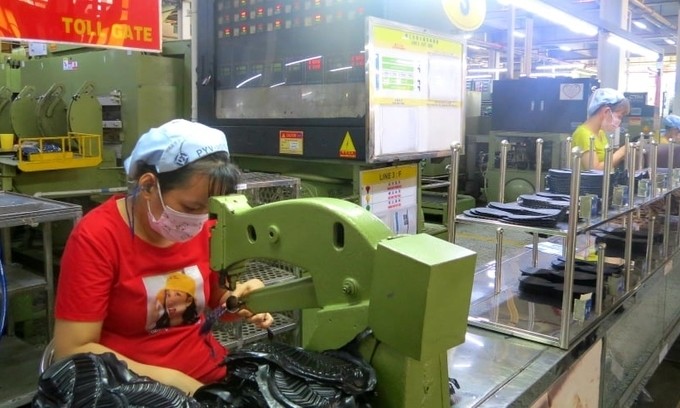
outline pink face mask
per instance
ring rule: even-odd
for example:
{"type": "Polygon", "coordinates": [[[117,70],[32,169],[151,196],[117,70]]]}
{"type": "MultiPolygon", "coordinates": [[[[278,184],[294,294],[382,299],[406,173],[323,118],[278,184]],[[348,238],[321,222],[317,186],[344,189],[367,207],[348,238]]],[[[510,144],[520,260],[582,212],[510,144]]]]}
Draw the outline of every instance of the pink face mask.
{"type": "Polygon", "coordinates": [[[612,111],[610,111],[610,114],[609,119],[611,120],[605,120],[603,124],[603,129],[607,133],[612,133],[616,131],[620,125],[621,124],[621,120],[618,116],[614,115],[612,111]]]}
{"type": "Polygon", "coordinates": [[[160,199],[164,209],[159,219],[156,219],[153,215],[150,208],[150,204],[147,200],[148,214],[148,218],[151,228],[168,240],[175,242],[185,242],[198,235],[202,229],[204,224],[208,219],[208,214],[189,214],[177,211],[164,204],[161,193],[160,186],[157,184],[160,199]]]}

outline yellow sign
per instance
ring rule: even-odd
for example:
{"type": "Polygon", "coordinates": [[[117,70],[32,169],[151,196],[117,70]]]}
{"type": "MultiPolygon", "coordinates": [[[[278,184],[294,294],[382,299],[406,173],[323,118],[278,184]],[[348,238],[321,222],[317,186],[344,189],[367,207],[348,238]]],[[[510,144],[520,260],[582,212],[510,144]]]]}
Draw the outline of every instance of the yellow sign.
{"type": "Polygon", "coordinates": [[[417,165],[402,165],[398,166],[395,166],[378,169],[368,170],[361,172],[361,183],[365,185],[373,185],[398,181],[404,181],[404,180],[417,177],[418,171],[417,165]]]}
{"type": "Polygon", "coordinates": [[[303,155],[303,131],[281,130],[279,133],[280,145],[279,152],[280,154],[303,155]]]}
{"type": "Polygon", "coordinates": [[[349,132],[347,132],[344,138],[341,146],[339,150],[339,157],[344,158],[357,158],[357,152],[349,132]]]}
{"type": "Polygon", "coordinates": [[[417,33],[384,26],[376,25],[373,30],[375,46],[381,48],[396,49],[413,52],[426,53],[436,53],[445,55],[462,56],[462,44],[435,34],[417,33]]]}
{"type": "Polygon", "coordinates": [[[486,12],[486,0],[442,0],[442,6],[449,20],[458,28],[465,31],[471,31],[475,30],[481,26],[485,18],[486,12]]]}

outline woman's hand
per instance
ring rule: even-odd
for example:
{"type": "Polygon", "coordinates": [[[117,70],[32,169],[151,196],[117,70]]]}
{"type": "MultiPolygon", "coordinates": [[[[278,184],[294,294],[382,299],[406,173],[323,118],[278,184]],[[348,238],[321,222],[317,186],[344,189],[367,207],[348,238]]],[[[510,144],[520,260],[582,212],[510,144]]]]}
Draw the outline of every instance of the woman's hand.
{"type": "MultiPolygon", "coordinates": [[[[265,313],[254,314],[246,308],[240,310],[238,314],[250,322],[261,328],[265,329],[269,327],[273,324],[274,320],[271,314],[265,313]]],[[[247,297],[248,294],[257,289],[263,288],[265,285],[260,279],[251,279],[243,283],[237,283],[235,289],[230,294],[239,298],[247,297]]]]}

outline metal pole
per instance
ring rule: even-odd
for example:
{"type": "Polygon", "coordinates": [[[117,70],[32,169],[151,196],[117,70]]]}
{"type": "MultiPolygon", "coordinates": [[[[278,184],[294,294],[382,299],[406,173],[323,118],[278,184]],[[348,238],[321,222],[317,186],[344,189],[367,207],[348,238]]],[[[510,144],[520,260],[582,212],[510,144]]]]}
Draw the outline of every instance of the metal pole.
{"type": "Polygon", "coordinates": [[[651,197],[654,198],[657,196],[657,163],[658,145],[655,140],[650,140],[650,148],[651,152],[650,153],[651,157],[650,164],[650,185],[652,186],[651,193],[651,197]]]}
{"type": "Polygon", "coordinates": [[[571,137],[567,137],[565,143],[565,150],[566,154],[565,155],[564,154],[566,163],[565,168],[570,169],[571,169],[571,165],[569,153],[572,151],[572,139],[571,137]]]}
{"type": "Polygon", "coordinates": [[[665,208],[664,221],[663,244],[663,251],[664,259],[668,256],[669,252],[670,236],[669,238],[670,232],[670,224],[672,199],[672,194],[670,191],[665,197],[665,208]]]}
{"type": "Polygon", "coordinates": [[[455,244],[455,224],[457,200],[458,177],[458,173],[461,145],[460,143],[453,143],[451,146],[451,154],[450,175],[448,195],[448,241],[455,244]]]}
{"type": "Polygon", "coordinates": [[[607,219],[609,206],[609,194],[611,179],[611,170],[612,164],[613,146],[610,144],[608,144],[605,149],[604,167],[603,180],[603,186],[601,208],[601,219],[607,219]]]}
{"type": "Polygon", "coordinates": [[[502,280],[502,259],[503,235],[504,231],[502,227],[498,227],[496,231],[496,236],[497,240],[496,244],[495,263],[495,270],[494,293],[499,294],[501,290],[502,280]]]}
{"type": "Polygon", "coordinates": [[[595,135],[591,134],[590,136],[589,143],[589,165],[588,170],[592,170],[594,165],[595,153],[594,145],[595,135]]]}
{"type": "Polygon", "coordinates": [[[562,330],[560,334],[560,347],[566,349],[569,341],[569,328],[572,317],[574,265],[578,218],[578,202],[580,187],[580,176],[581,158],[582,154],[579,147],[574,147],[571,152],[572,174],[570,190],[571,194],[569,212],[568,228],[566,238],[566,252],[565,257],[566,261],[564,273],[564,287],[562,303],[561,326],[562,330]]]}
{"type": "MultiPolygon", "coordinates": [[[[625,170],[628,170],[629,168],[630,154],[630,149],[628,149],[626,153],[625,164],[625,170]]],[[[624,140],[625,146],[631,147],[630,146],[630,134],[628,133],[627,132],[624,136],[624,140]]]]}
{"type": "Polygon", "coordinates": [[[499,194],[498,201],[504,204],[504,196],[506,175],[507,159],[508,152],[509,146],[509,142],[506,140],[502,140],[501,144],[500,177],[499,194]]]}
{"type": "Polygon", "coordinates": [[[653,252],[654,242],[653,243],[656,216],[652,215],[648,224],[647,248],[646,257],[647,264],[646,265],[646,274],[649,275],[652,269],[653,256],[653,252]]]}
{"type": "MultiPolygon", "coordinates": [[[[624,253],[625,273],[625,288],[626,292],[630,291],[632,267],[631,263],[632,247],[632,235],[633,231],[632,227],[633,219],[633,212],[629,211],[626,215],[626,237],[624,253]]],[[[630,194],[633,188],[634,182],[636,154],[637,144],[631,142],[627,154],[629,161],[629,206],[632,206],[632,197],[630,194]]]]}
{"type": "Polygon", "coordinates": [[[599,243],[597,247],[596,287],[596,293],[595,297],[596,301],[595,306],[595,311],[597,316],[601,315],[603,309],[604,299],[603,289],[604,283],[604,273],[605,255],[606,243],[599,243]]]}
{"type": "Polygon", "coordinates": [[[669,140],[668,162],[667,168],[668,166],[668,177],[670,177],[669,186],[671,188],[675,187],[672,182],[672,170],[674,167],[674,162],[673,164],[674,156],[674,146],[675,142],[672,138],[671,140],[669,140]]]}
{"type": "MultiPolygon", "coordinates": [[[[541,191],[542,171],[542,162],[543,144],[544,142],[542,138],[538,138],[536,141],[536,165],[535,184],[535,188],[536,192],[541,191]]],[[[538,247],[539,239],[538,234],[534,232],[533,234],[532,257],[532,266],[536,267],[538,263],[538,247]]]]}
{"type": "Polygon", "coordinates": [[[638,150],[638,154],[636,170],[641,170],[644,166],[644,160],[645,144],[646,146],[644,139],[640,139],[638,142],[639,149],[638,150]]]}
{"type": "Polygon", "coordinates": [[[628,207],[632,209],[634,202],[635,173],[636,163],[636,151],[638,148],[638,144],[631,144],[632,149],[628,149],[632,152],[629,156],[630,161],[628,185],[629,189],[628,190],[628,207]]]}

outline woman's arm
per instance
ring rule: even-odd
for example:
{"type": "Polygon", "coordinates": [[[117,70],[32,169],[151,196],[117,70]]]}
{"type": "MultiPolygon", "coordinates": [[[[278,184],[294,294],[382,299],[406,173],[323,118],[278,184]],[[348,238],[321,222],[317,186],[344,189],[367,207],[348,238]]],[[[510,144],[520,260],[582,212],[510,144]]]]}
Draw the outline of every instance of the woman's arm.
{"type": "Polygon", "coordinates": [[[55,350],[55,358],[62,359],[74,354],[89,352],[99,354],[110,352],[115,354],[119,360],[126,362],[129,369],[138,375],[148,377],[164,384],[176,387],[188,394],[192,394],[203,384],[191,377],[177,370],[139,363],[104,346],[99,343],[102,326],[102,322],[80,322],[56,319],[54,332],[55,350]]]}
{"type": "MultiPolygon", "coordinates": [[[[600,161],[597,156],[596,152],[590,150],[586,150],[581,157],[581,164],[582,170],[589,170],[593,169],[600,170],[604,170],[604,161],[600,161]],[[591,165],[591,156],[592,158],[592,168],[591,165]]],[[[626,147],[627,146],[623,145],[614,152],[612,156],[612,168],[618,165],[622,162],[625,157],[626,153],[626,147]]]]}

